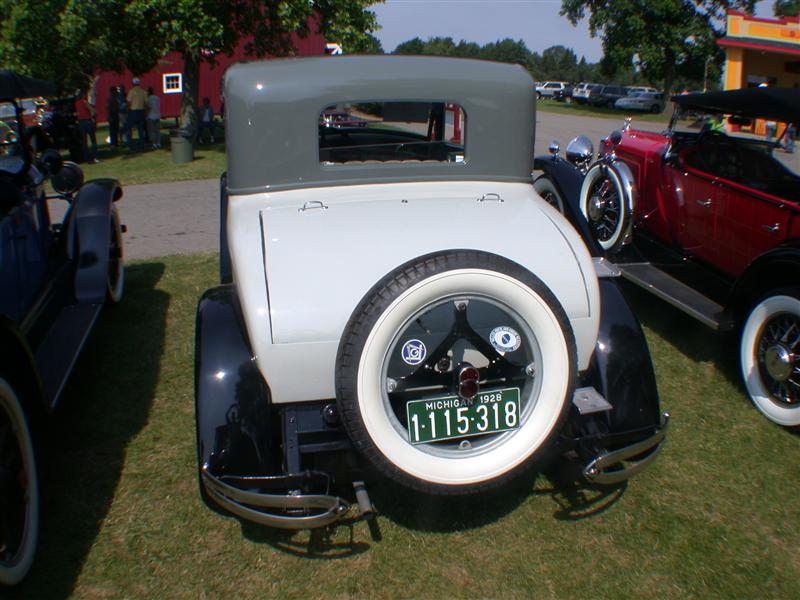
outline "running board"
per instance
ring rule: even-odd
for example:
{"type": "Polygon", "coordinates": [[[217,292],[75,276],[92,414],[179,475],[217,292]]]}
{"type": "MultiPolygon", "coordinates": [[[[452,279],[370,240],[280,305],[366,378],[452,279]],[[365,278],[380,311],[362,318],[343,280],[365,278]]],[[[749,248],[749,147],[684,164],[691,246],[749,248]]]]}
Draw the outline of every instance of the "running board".
{"type": "Polygon", "coordinates": [[[51,408],[55,407],[65,383],[70,374],[102,307],[102,304],[76,304],[63,308],[35,352],[35,359],[42,381],[47,402],[51,408]]]}
{"type": "Polygon", "coordinates": [[[622,277],[645,289],[713,329],[717,331],[725,331],[733,328],[734,323],[723,307],[689,286],[671,276],[651,263],[638,263],[616,264],[621,272],[622,277]]]}

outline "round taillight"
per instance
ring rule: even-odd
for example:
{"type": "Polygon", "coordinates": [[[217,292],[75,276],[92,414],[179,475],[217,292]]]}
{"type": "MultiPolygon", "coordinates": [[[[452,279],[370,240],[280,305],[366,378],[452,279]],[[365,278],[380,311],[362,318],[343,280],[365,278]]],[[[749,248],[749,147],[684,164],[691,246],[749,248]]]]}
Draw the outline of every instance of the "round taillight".
{"type": "Polygon", "coordinates": [[[479,391],[480,387],[479,386],[480,374],[478,370],[471,366],[466,366],[459,371],[458,380],[459,381],[458,392],[459,396],[466,399],[471,399],[475,397],[479,391]]]}

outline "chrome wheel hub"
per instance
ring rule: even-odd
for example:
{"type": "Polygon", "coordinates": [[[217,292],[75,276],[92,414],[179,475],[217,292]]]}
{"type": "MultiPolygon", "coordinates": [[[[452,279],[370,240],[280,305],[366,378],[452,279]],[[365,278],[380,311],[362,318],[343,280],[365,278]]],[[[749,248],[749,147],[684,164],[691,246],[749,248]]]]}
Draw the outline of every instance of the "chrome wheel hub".
{"type": "Polygon", "coordinates": [[[764,362],[767,372],[773,380],[780,382],[784,382],[789,379],[793,370],[794,358],[791,352],[781,344],[777,344],[768,348],[765,353],[764,362]]]}
{"type": "Polygon", "coordinates": [[[589,201],[589,217],[591,221],[596,222],[602,218],[606,207],[606,200],[599,195],[593,195],[589,201]]]}

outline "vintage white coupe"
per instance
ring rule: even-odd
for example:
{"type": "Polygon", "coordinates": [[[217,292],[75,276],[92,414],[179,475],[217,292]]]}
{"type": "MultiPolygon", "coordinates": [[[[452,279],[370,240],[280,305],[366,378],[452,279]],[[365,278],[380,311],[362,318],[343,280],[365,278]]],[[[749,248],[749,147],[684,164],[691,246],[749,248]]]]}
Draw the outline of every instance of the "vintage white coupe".
{"type": "Polygon", "coordinates": [[[225,76],[228,170],[221,183],[221,285],[205,293],[198,306],[196,349],[197,434],[201,494],[211,506],[262,524],[288,528],[318,528],[342,518],[354,496],[364,516],[372,513],[366,486],[383,476],[424,494],[466,494],[494,488],[556,456],[566,454],[579,461],[585,478],[600,485],[621,482],[650,463],[662,445],[668,419],[661,413],[649,353],[640,328],[590,238],[536,194],[531,180],[536,112],[531,78],[520,66],[471,60],[419,57],[330,57],[277,60],[233,66],[225,76]]]}

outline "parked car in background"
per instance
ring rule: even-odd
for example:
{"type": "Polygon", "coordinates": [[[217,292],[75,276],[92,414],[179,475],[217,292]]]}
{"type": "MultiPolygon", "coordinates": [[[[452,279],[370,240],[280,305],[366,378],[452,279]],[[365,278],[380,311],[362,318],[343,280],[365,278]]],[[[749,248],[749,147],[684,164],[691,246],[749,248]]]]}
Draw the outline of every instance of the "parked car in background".
{"type": "Polygon", "coordinates": [[[655,94],[659,93],[657,89],[653,87],[645,86],[627,86],[626,90],[629,96],[638,93],[648,93],[655,94]]]}
{"type": "Polygon", "coordinates": [[[595,106],[613,108],[617,100],[627,96],[627,91],[623,86],[617,85],[602,85],[589,90],[588,102],[595,106]]]}
{"type": "Polygon", "coordinates": [[[601,157],[593,166],[568,149],[566,158],[539,158],[535,161],[562,204],[574,203],[585,217],[594,237],[626,278],[716,330],[738,331],[741,376],[752,402],[768,419],[785,426],[800,427],[800,175],[772,154],[776,144],[750,133],[739,135],[739,128],[751,128],[757,118],[785,123],[800,122],[800,90],[774,87],[672,96],[677,110],[666,133],[643,132],[628,128],[613,133],[601,143],[601,157]]]}
{"type": "Polygon", "coordinates": [[[615,103],[615,108],[621,110],[631,110],[649,112],[655,114],[663,112],[665,104],[663,94],[648,92],[634,92],[628,96],[618,99],[615,103]]]}
{"type": "Polygon", "coordinates": [[[228,171],[221,181],[221,283],[200,298],[196,323],[196,413],[200,490],[209,506],[267,526],[295,529],[323,527],[347,516],[354,495],[362,518],[373,514],[367,487],[383,477],[418,492],[441,495],[473,494],[501,487],[533,466],[563,455],[577,462],[586,480],[605,485],[625,480],[653,460],[666,434],[646,340],[614,280],[585,228],[583,234],[535,192],[531,179],[535,102],[529,74],[520,66],[486,61],[410,56],[346,56],[253,62],[230,67],[224,77],[228,171]],[[344,103],[378,117],[367,127],[326,127],[320,113],[344,103]]]}
{"type": "Polygon", "coordinates": [[[590,91],[601,86],[601,84],[581,82],[573,88],[572,100],[580,104],[584,104],[588,102],[590,91]]]}
{"type": "Polygon", "coordinates": [[[121,300],[124,275],[121,226],[115,203],[123,194],[118,182],[107,178],[84,183],[81,168],[73,163],[64,163],[56,150],[33,153],[24,123],[22,108],[15,99],[53,93],[54,85],[5,71],[0,71],[0,112],[6,132],[0,141],[0,323],[0,585],[14,585],[24,577],[33,562],[38,537],[40,496],[36,436],[46,434],[45,421],[58,403],[68,377],[104,303],[121,300]],[[59,198],[66,199],[70,206],[60,223],[51,221],[45,189],[45,175],[50,175],[50,181],[59,198]]]}
{"type": "Polygon", "coordinates": [[[552,97],[557,101],[562,102],[571,102],[573,95],[573,86],[567,83],[561,90],[557,90],[552,97]]]}
{"type": "Polygon", "coordinates": [[[548,81],[536,87],[536,93],[538,98],[547,97],[552,98],[556,93],[562,91],[568,85],[567,82],[555,81],[548,81]]]}

